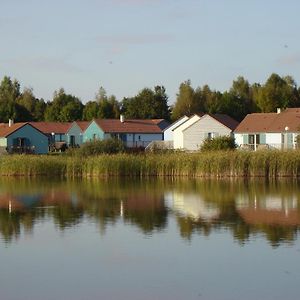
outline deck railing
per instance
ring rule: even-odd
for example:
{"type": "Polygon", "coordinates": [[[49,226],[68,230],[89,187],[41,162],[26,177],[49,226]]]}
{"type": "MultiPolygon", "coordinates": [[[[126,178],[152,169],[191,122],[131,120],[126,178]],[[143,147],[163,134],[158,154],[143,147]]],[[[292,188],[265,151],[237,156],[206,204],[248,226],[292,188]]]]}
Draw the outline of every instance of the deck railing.
{"type": "Polygon", "coordinates": [[[298,145],[294,144],[274,143],[270,143],[268,144],[244,144],[240,145],[240,149],[248,150],[252,150],[252,151],[256,150],[269,149],[285,150],[286,149],[296,149],[298,145]]]}
{"type": "Polygon", "coordinates": [[[35,152],[35,147],[33,146],[12,146],[8,148],[8,152],[12,154],[34,154],[35,152]]]}

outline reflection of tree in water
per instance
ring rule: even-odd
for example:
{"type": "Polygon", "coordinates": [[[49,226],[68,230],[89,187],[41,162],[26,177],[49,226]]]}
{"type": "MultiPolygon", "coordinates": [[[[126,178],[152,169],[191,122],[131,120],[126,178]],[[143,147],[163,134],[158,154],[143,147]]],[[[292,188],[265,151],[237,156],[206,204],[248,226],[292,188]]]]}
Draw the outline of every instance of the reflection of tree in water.
{"type": "Polygon", "coordinates": [[[195,234],[209,235],[213,231],[226,228],[231,231],[234,237],[239,243],[244,244],[252,237],[263,234],[273,247],[275,247],[283,243],[289,243],[295,240],[299,231],[300,220],[299,199],[300,194],[297,188],[297,182],[293,182],[289,181],[285,182],[245,181],[203,181],[184,181],[176,187],[175,191],[181,193],[185,196],[192,192],[199,197],[199,202],[204,202],[209,207],[213,205],[219,209],[219,216],[209,220],[205,219],[201,215],[197,218],[175,212],[182,237],[189,239],[195,234]],[[272,210],[272,205],[279,205],[279,211],[272,210]],[[256,205],[253,215],[250,214],[252,207],[251,205],[256,205]],[[251,203],[252,199],[255,199],[255,204],[251,203]]]}
{"type": "Polygon", "coordinates": [[[164,228],[166,226],[167,212],[164,206],[163,191],[161,183],[157,182],[141,182],[137,180],[135,182],[115,179],[107,181],[104,180],[100,182],[91,180],[82,185],[79,192],[81,203],[90,217],[94,217],[100,225],[101,231],[104,232],[107,224],[113,224],[122,217],[126,222],[130,222],[140,227],[144,233],[147,233],[164,228]]]}
{"type": "Polygon", "coordinates": [[[22,229],[27,233],[31,233],[33,229],[35,222],[36,219],[39,218],[39,214],[35,212],[15,211],[17,212],[9,213],[7,209],[0,209],[0,232],[3,238],[6,242],[10,242],[12,239],[16,239],[20,236],[21,230],[22,229]]]}
{"type": "Polygon", "coordinates": [[[13,180],[0,180],[0,232],[4,240],[8,242],[14,238],[18,238],[23,231],[31,232],[37,221],[53,219],[59,230],[63,230],[67,228],[81,223],[85,217],[93,220],[99,224],[100,230],[104,233],[107,225],[115,224],[121,220],[128,224],[136,225],[143,233],[147,234],[164,229],[167,225],[167,219],[170,213],[176,217],[180,233],[183,238],[190,239],[196,234],[208,236],[213,232],[224,230],[232,232],[233,238],[242,244],[257,236],[264,236],[274,248],[282,243],[291,243],[297,238],[300,222],[300,192],[297,187],[297,182],[232,181],[190,180],[171,181],[163,180],[157,180],[129,181],[117,179],[113,180],[88,180],[59,182],[43,181],[31,181],[23,179],[13,180]],[[173,204],[168,207],[167,194],[171,195],[173,204]]]}

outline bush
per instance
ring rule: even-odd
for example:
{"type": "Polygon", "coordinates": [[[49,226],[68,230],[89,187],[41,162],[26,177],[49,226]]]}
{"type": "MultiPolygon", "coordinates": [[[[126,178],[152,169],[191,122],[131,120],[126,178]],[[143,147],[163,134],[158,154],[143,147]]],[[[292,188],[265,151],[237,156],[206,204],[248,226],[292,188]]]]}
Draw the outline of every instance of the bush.
{"type": "Polygon", "coordinates": [[[237,147],[236,145],[233,137],[225,136],[222,136],[211,139],[207,138],[208,139],[205,139],[200,149],[202,151],[207,151],[226,150],[231,150],[236,148],[237,147]]]}
{"type": "Polygon", "coordinates": [[[104,154],[111,154],[120,153],[125,151],[125,147],[122,141],[121,141],[117,139],[108,139],[106,140],[98,140],[84,143],[76,152],[80,155],[85,156],[95,155],[104,154]]]}

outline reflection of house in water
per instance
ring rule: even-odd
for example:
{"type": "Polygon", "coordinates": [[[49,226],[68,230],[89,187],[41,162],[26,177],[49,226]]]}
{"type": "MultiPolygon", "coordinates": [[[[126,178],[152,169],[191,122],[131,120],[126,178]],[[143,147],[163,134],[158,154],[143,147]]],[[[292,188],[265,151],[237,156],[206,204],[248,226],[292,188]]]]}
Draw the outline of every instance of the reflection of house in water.
{"type": "Polygon", "coordinates": [[[211,221],[218,218],[220,214],[220,210],[216,206],[215,204],[203,200],[199,194],[192,194],[175,192],[166,196],[167,201],[169,208],[178,214],[184,217],[188,217],[196,220],[201,219],[207,221],[211,221]]]}
{"type": "Polygon", "coordinates": [[[67,191],[65,191],[57,189],[51,189],[51,191],[43,195],[41,202],[44,206],[55,206],[65,204],[76,206],[78,203],[78,199],[76,194],[74,193],[70,193],[67,191]]]}
{"type": "Polygon", "coordinates": [[[298,202],[296,196],[291,195],[290,197],[270,196],[265,196],[264,198],[261,196],[254,196],[250,199],[248,195],[238,197],[236,204],[238,212],[245,221],[250,224],[258,224],[281,225],[300,225],[300,212],[298,209],[298,202]]]}
{"type": "Polygon", "coordinates": [[[137,225],[145,232],[151,232],[154,228],[159,229],[164,228],[167,222],[167,210],[165,206],[164,199],[162,194],[157,194],[147,193],[147,191],[143,191],[128,194],[120,204],[120,214],[125,220],[129,220],[137,225]]]}
{"type": "Polygon", "coordinates": [[[41,197],[38,193],[38,195],[26,195],[22,196],[18,195],[4,194],[5,195],[0,195],[0,209],[8,209],[10,213],[14,211],[21,211],[29,208],[34,206],[35,205],[40,201],[41,197]]]}

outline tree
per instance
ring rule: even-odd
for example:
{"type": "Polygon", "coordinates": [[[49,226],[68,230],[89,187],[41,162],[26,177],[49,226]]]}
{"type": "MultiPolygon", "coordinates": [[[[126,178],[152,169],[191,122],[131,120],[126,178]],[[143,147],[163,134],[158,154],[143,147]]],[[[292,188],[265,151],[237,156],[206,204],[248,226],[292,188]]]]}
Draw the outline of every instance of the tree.
{"type": "Polygon", "coordinates": [[[245,77],[240,76],[235,80],[234,80],[231,88],[229,92],[232,95],[237,98],[240,106],[241,107],[240,114],[237,118],[237,120],[241,120],[248,114],[256,111],[255,103],[253,97],[253,91],[251,86],[248,81],[243,78],[245,77]]]}
{"type": "Polygon", "coordinates": [[[149,88],[145,88],[140,91],[137,95],[131,98],[124,98],[122,102],[122,112],[126,118],[135,119],[160,119],[160,118],[169,120],[170,116],[169,108],[167,103],[168,99],[164,86],[155,86],[153,91],[149,88]]]}
{"type": "Polygon", "coordinates": [[[16,102],[16,100],[20,95],[20,86],[19,82],[15,79],[12,81],[10,77],[6,76],[5,75],[0,85],[0,102],[4,101],[5,102],[16,102]]]}
{"type": "Polygon", "coordinates": [[[198,112],[198,107],[195,96],[195,92],[191,85],[191,81],[189,80],[180,84],[179,90],[174,107],[172,111],[172,120],[175,120],[174,121],[178,119],[184,115],[190,115],[198,112]]]}
{"type": "Polygon", "coordinates": [[[217,110],[216,113],[220,113],[229,115],[230,116],[234,119],[240,121],[244,118],[246,114],[245,111],[245,106],[243,102],[238,97],[233,95],[233,94],[226,92],[225,91],[222,95],[220,102],[219,100],[219,105],[217,110]]]}
{"type": "Polygon", "coordinates": [[[291,106],[295,106],[299,105],[299,94],[296,85],[294,81],[290,76],[281,78],[278,74],[273,73],[262,87],[256,90],[255,96],[255,100],[258,107],[260,111],[265,112],[272,112],[276,111],[276,108],[285,108],[291,106]]]}
{"type": "Polygon", "coordinates": [[[58,91],[55,91],[53,101],[50,103],[48,103],[45,113],[45,121],[59,121],[64,122],[69,121],[82,120],[83,105],[80,100],[76,97],[72,95],[64,93],[66,92],[62,88],[58,91]]]}
{"type": "Polygon", "coordinates": [[[20,95],[20,85],[18,81],[16,79],[12,81],[10,77],[6,76],[4,76],[4,77],[0,84],[0,121],[3,122],[8,122],[9,119],[16,119],[17,114],[16,107],[16,101],[17,99],[20,95]]]}
{"type": "Polygon", "coordinates": [[[83,110],[83,120],[85,120],[89,121],[95,118],[95,119],[98,118],[99,110],[99,104],[95,101],[91,101],[87,102],[83,110]]]}

